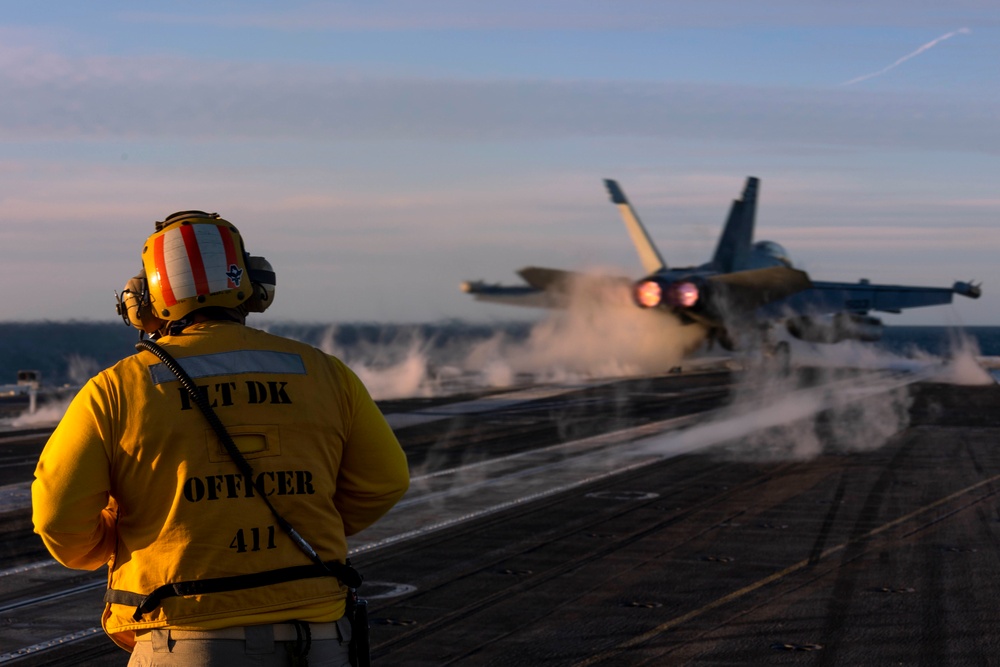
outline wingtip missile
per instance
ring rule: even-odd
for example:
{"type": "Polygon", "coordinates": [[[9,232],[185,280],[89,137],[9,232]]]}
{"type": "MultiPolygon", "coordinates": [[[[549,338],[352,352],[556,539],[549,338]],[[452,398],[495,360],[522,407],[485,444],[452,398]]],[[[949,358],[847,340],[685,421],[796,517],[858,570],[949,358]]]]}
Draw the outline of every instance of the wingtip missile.
{"type": "Polygon", "coordinates": [[[952,289],[955,293],[974,299],[978,299],[982,295],[981,283],[977,284],[970,280],[967,282],[955,282],[952,289]]]}

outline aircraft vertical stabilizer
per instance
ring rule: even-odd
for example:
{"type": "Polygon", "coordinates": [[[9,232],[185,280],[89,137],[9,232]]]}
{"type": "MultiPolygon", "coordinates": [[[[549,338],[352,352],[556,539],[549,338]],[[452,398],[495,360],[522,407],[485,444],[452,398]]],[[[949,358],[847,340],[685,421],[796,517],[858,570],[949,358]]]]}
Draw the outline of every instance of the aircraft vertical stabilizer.
{"type": "Polygon", "coordinates": [[[743,194],[742,199],[733,201],[729,216],[718,243],[712,263],[715,268],[722,272],[733,272],[747,269],[754,232],[756,205],[759,186],[759,179],[748,176],[743,194]]]}
{"type": "Polygon", "coordinates": [[[630,204],[616,181],[606,179],[604,182],[612,201],[617,207],[624,221],[630,237],[638,253],[641,264],[648,275],[666,269],[666,264],[635,211],[630,204]]]}

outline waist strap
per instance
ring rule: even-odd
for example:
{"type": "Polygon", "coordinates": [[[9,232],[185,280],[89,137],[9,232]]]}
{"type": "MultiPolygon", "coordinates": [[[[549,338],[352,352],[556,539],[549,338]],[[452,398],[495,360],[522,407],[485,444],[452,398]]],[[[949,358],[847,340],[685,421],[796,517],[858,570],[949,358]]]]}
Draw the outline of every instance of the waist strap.
{"type": "MultiPolygon", "coordinates": [[[[210,639],[247,640],[251,633],[265,629],[273,634],[273,641],[296,641],[302,638],[302,632],[291,623],[260,626],[237,626],[211,630],[179,630],[171,628],[158,628],[135,631],[135,641],[150,641],[155,632],[168,633],[171,640],[206,640],[210,639]]],[[[322,623],[307,623],[312,641],[320,640],[337,639],[341,641],[349,641],[351,635],[349,622],[343,618],[339,621],[322,623]]]]}
{"type": "Polygon", "coordinates": [[[104,597],[106,603],[134,606],[133,620],[139,621],[142,615],[153,611],[167,598],[189,596],[253,588],[296,580],[326,576],[334,576],[344,585],[354,589],[358,588],[362,582],[362,576],[351,567],[336,560],[324,563],[295,566],[242,575],[178,582],[161,586],[146,595],[109,588],[104,597]]]}

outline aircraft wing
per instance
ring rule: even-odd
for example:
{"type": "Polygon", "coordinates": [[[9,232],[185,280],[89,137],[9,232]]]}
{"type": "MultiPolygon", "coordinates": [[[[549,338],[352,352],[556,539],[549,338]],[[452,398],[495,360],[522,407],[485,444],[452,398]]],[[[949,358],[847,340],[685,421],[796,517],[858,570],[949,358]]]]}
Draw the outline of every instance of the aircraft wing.
{"type": "Polygon", "coordinates": [[[545,291],[526,285],[503,285],[495,283],[491,284],[480,280],[466,281],[461,284],[462,291],[472,295],[476,300],[481,301],[528,307],[551,308],[560,307],[545,291]]]}
{"type": "Polygon", "coordinates": [[[593,292],[596,298],[601,298],[599,293],[602,287],[607,286],[630,288],[633,283],[630,279],[618,276],[600,275],[540,267],[526,267],[517,272],[526,284],[516,285],[489,284],[482,281],[466,281],[460,286],[463,291],[472,295],[476,300],[530,307],[553,308],[565,308],[575,285],[579,285],[580,292],[593,292]]]}
{"type": "Polygon", "coordinates": [[[863,281],[855,283],[822,282],[814,281],[811,287],[767,306],[764,314],[779,316],[794,312],[805,314],[848,312],[863,314],[873,311],[896,313],[906,309],[948,304],[952,302],[953,295],[958,294],[971,298],[978,298],[982,292],[978,285],[964,282],[956,282],[951,288],[873,284],[863,281]]]}

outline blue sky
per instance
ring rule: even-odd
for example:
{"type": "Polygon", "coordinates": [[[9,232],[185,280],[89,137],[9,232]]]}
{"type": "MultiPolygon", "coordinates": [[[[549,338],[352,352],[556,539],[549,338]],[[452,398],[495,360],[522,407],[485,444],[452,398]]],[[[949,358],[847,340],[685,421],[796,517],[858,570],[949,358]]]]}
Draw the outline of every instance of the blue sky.
{"type": "Polygon", "coordinates": [[[1000,7],[990,2],[831,2],[712,0],[701,2],[557,1],[472,3],[428,2],[4,3],[0,34],[0,279],[9,288],[0,311],[2,320],[113,319],[113,293],[140,269],[139,252],[156,219],[185,208],[217,211],[240,227],[251,251],[266,256],[278,271],[278,295],[267,319],[332,322],[510,318],[531,313],[474,302],[457,289],[465,279],[516,282],[515,270],[528,264],[573,269],[602,268],[639,278],[639,264],[600,179],[619,179],[670,264],[696,264],[708,259],[729,206],[749,174],[762,178],[757,237],[779,241],[815,279],[947,286],[958,279],[984,282],[984,298],[885,318],[888,324],[1000,324],[1000,163],[1000,7]]]}

